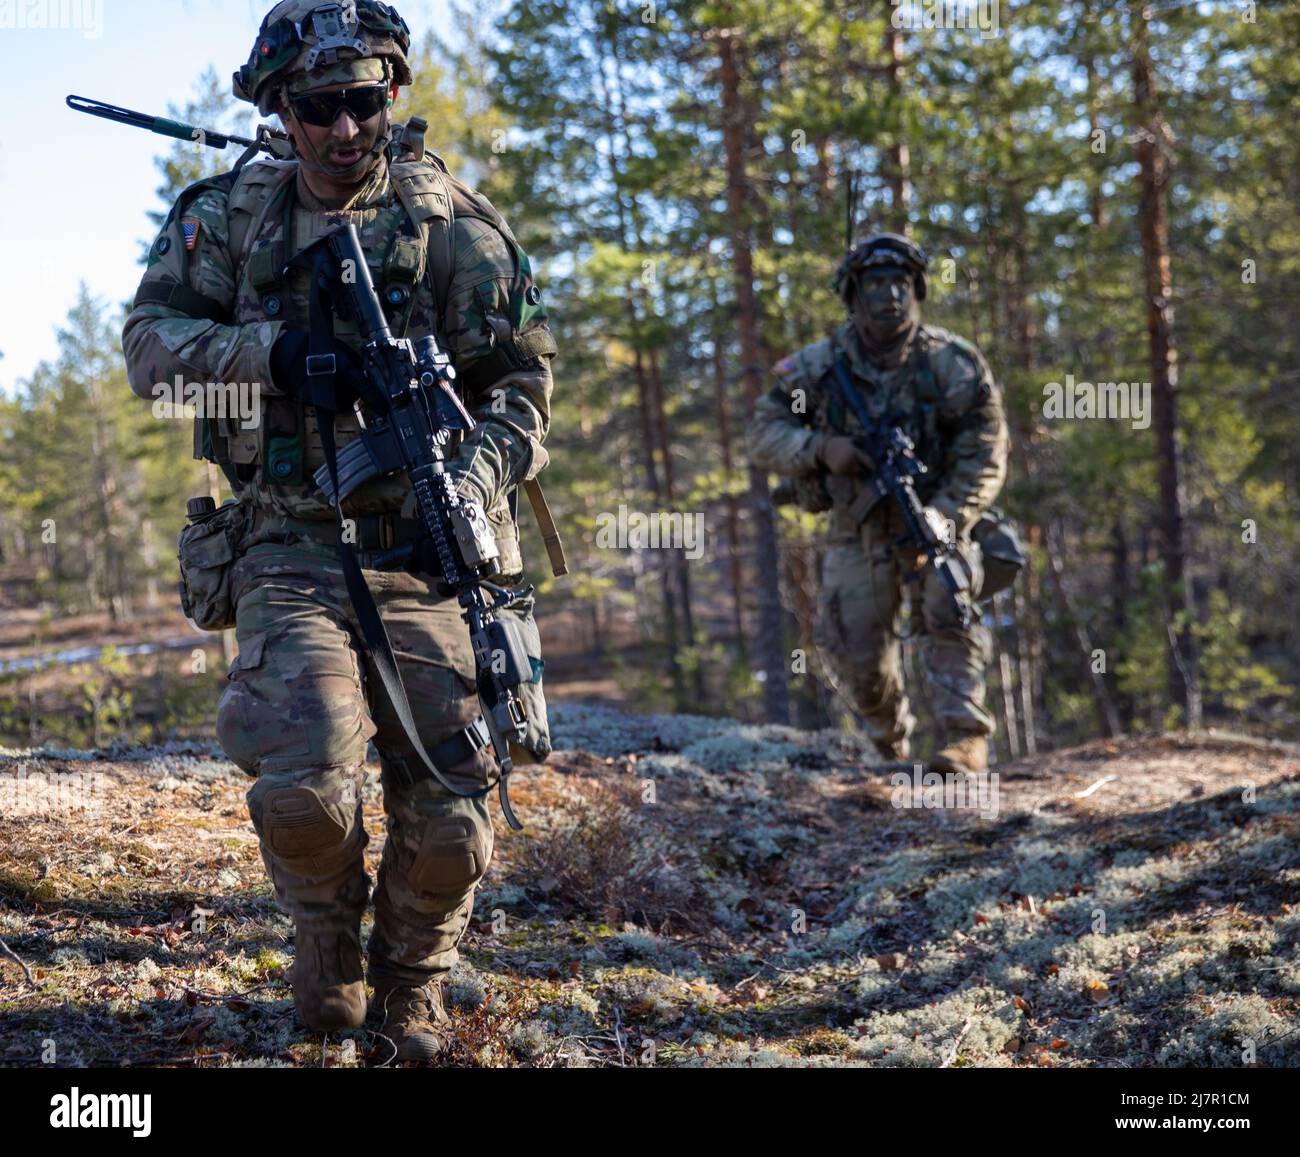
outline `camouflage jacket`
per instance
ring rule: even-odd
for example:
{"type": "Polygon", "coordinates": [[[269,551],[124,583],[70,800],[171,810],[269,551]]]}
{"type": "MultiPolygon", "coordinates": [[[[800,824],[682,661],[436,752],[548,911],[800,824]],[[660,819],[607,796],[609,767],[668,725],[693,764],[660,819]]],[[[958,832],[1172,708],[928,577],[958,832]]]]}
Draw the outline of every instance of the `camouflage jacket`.
{"type": "MultiPolygon", "coordinates": [[[[345,210],[328,210],[306,189],[295,160],[259,159],[234,172],[197,182],[179,196],[155,241],[122,338],[130,385],[139,396],[156,399],[158,383],[172,384],[177,375],[200,382],[253,384],[260,391],[261,413],[254,428],[234,415],[210,415],[196,423],[195,455],[221,463],[241,499],[292,518],[329,519],[334,515],[311,478],[324,459],[313,412],[276,388],[270,373],[270,349],[284,328],[308,329],[307,271],[284,272],[288,259],[321,235],[350,221],[355,225],[394,334],[414,339],[434,331],[453,358],[464,400],[478,424],[450,466],[462,494],[480,499],[495,530],[503,575],[522,571],[511,492],[545,467],[552,381],[549,362],[556,349],[528,258],[488,200],[457,181],[421,143],[399,161],[386,157],[345,210]],[[448,279],[437,285],[440,267],[448,279]]],[[[344,503],[348,515],[415,511],[404,476],[366,483],[344,503]]],[[[340,448],[360,432],[355,414],[336,418],[336,440],[340,448]]],[[[359,350],[355,323],[335,319],[336,336],[359,350]]]]}
{"type": "Polygon", "coordinates": [[[819,489],[825,501],[810,506],[832,509],[832,531],[842,537],[855,536],[880,502],[868,477],[833,477],[821,467],[816,453],[831,434],[862,432],[855,414],[845,411],[831,389],[830,367],[841,354],[847,357],[857,387],[873,419],[891,413],[913,439],[930,472],[917,486],[919,496],[954,522],[964,534],[995,499],[1006,478],[1008,435],[1000,392],[983,357],[973,345],[940,328],[921,326],[907,361],[897,368],[881,369],[866,361],[851,320],[844,322],[830,336],[781,360],[774,368],[775,381],[769,393],[760,399],[749,433],[750,455],[756,466],[793,477],[802,496],[819,489]]]}

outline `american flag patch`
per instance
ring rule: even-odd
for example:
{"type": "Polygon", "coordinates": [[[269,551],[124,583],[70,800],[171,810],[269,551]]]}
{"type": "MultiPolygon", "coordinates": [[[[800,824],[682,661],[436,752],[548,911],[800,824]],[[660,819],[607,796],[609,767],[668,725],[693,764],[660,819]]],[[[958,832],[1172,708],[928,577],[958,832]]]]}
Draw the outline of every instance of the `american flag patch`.
{"type": "Polygon", "coordinates": [[[185,247],[187,251],[192,251],[197,243],[201,223],[199,219],[193,218],[183,218],[181,222],[184,238],[185,247]]]}

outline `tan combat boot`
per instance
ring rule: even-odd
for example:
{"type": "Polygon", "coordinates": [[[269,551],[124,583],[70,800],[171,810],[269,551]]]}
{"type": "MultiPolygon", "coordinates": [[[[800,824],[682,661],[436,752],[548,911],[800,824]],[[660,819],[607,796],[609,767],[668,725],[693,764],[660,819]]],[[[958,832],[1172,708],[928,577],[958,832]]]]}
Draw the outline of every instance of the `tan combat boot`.
{"type": "Polygon", "coordinates": [[[985,735],[968,733],[951,738],[929,761],[930,769],[938,772],[975,774],[986,772],[988,763],[988,743],[985,735]]]}
{"type": "Polygon", "coordinates": [[[321,1033],[362,1026],[367,1012],[359,930],[343,930],[300,922],[297,929],[294,961],[289,971],[296,1009],[306,1026],[321,1033]]]}
{"type": "Polygon", "coordinates": [[[435,1058],[446,1046],[449,1035],[449,1018],[445,1010],[441,980],[430,980],[422,985],[411,985],[403,982],[379,979],[375,982],[375,995],[371,1006],[384,1017],[380,1033],[391,1041],[396,1051],[395,1059],[402,1061],[427,1061],[435,1058]]]}

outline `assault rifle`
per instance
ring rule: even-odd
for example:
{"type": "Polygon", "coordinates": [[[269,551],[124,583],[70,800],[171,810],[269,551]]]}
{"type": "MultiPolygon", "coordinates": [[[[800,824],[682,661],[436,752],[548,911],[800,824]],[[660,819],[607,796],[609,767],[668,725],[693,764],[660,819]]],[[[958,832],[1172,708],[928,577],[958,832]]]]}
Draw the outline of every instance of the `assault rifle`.
{"type": "Polygon", "coordinates": [[[872,484],[880,495],[893,501],[903,520],[905,532],[894,545],[911,547],[925,557],[951,595],[962,627],[968,626],[972,618],[970,582],[955,545],[931,519],[915,488],[915,480],[928,474],[927,466],[916,456],[914,444],[894,418],[889,416],[876,420],[871,417],[842,357],[836,359],[831,370],[834,383],[847,406],[853,411],[865,431],[855,439],[873,464],[872,484]]]}
{"type": "MultiPolygon", "coordinates": [[[[497,569],[498,552],[490,525],[480,504],[460,496],[445,464],[475,423],[454,390],[455,369],[432,333],[413,341],[392,336],[354,225],[350,223],[313,242],[290,262],[310,269],[310,331],[307,367],[313,404],[324,413],[318,420],[326,463],[313,476],[341,519],[342,501],[368,480],[402,471],[410,481],[421,525],[436,555],[443,592],[458,599],[470,633],[484,722],[501,769],[499,782],[502,810],[512,828],[521,828],[510,807],[505,783],[512,767],[509,743],[523,741],[528,720],[517,687],[534,676],[517,620],[499,612],[530,595],[534,588],[510,589],[484,580],[497,569]],[[364,360],[361,393],[369,408],[362,433],[336,453],[333,431],[335,358],[331,351],[335,314],[353,319],[358,326],[364,360]]],[[[478,796],[449,785],[420,742],[384,627],[352,549],[341,542],[345,580],[375,664],[411,745],[430,773],[455,795],[478,796]]]]}

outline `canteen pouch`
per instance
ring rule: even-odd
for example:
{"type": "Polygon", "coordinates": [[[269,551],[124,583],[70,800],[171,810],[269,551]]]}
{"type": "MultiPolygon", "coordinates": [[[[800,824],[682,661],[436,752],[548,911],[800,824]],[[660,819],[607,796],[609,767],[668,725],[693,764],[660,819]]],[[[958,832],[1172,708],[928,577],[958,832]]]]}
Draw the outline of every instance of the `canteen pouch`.
{"type": "Polygon", "coordinates": [[[980,547],[984,573],[978,597],[982,601],[1010,587],[1024,566],[1026,561],[1015,523],[996,507],[981,514],[971,532],[971,536],[980,547]]]}
{"type": "Polygon", "coordinates": [[[232,499],[212,512],[191,521],[182,529],[178,541],[178,556],[181,580],[178,586],[183,612],[201,629],[213,632],[235,626],[235,615],[231,595],[231,581],[234,562],[247,527],[248,508],[232,499]]]}
{"type": "Polygon", "coordinates": [[[535,601],[530,595],[500,612],[502,619],[513,618],[518,626],[518,636],[530,668],[525,678],[515,689],[522,702],[527,719],[526,732],[521,745],[510,742],[511,757],[518,764],[542,763],[552,750],[546,704],[542,682],[544,664],[541,657],[540,635],[532,613],[535,601]]]}

